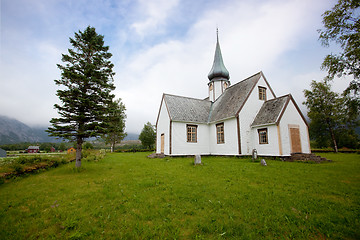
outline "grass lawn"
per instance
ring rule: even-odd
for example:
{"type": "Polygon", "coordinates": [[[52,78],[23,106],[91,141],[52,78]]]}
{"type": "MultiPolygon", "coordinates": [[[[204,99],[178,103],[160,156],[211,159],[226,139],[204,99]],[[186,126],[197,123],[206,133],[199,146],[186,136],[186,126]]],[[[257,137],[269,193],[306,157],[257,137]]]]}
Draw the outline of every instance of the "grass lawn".
{"type": "Polygon", "coordinates": [[[193,158],[146,159],[147,153],[116,153],[107,155],[101,162],[83,162],[83,169],[77,172],[72,163],[38,174],[19,179],[0,185],[0,239],[241,239],[360,239],[360,154],[320,154],[334,161],[332,163],[312,164],[267,160],[268,166],[264,167],[247,159],[228,157],[202,157],[203,166],[193,166],[193,158]]]}

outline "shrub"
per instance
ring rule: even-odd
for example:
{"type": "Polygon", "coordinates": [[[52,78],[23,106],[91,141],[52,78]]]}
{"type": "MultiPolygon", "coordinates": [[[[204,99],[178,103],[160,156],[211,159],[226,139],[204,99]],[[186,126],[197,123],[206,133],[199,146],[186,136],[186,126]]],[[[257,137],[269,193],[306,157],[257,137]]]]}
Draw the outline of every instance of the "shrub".
{"type": "Polygon", "coordinates": [[[84,153],[82,157],[82,160],[87,161],[98,161],[104,158],[106,154],[105,150],[103,149],[99,151],[95,150],[88,150],[84,151],[84,153]]]}
{"type": "Polygon", "coordinates": [[[96,160],[96,156],[94,155],[89,155],[85,158],[82,159],[85,161],[95,161],[96,160]]]}
{"type": "Polygon", "coordinates": [[[23,156],[20,156],[16,161],[17,164],[25,164],[27,162],[27,158],[23,156]]]}
{"type": "Polygon", "coordinates": [[[55,168],[59,166],[61,164],[59,162],[55,160],[52,164],[51,166],[55,168]]]}
{"type": "Polygon", "coordinates": [[[16,163],[12,165],[12,167],[15,173],[18,174],[23,172],[23,166],[17,163],[16,163]]]}

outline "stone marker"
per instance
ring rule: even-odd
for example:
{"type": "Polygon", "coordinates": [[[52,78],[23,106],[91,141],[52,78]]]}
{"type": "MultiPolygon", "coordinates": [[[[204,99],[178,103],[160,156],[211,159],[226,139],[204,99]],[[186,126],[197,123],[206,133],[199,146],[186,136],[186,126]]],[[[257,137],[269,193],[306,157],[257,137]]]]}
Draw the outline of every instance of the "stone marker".
{"type": "Polygon", "coordinates": [[[263,158],[261,161],[261,165],[263,166],[267,166],[267,164],[265,160],[263,158]]]}
{"type": "Polygon", "coordinates": [[[201,165],[202,164],[201,161],[201,155],[195,155],[195,158],[194,165],[201,165]]]}
{"type": "Polygon", "coordinates": [[[252,154],[252,161],[254,162],[257,158],[257,150],[255,149],[253,149],[252,154]]]}

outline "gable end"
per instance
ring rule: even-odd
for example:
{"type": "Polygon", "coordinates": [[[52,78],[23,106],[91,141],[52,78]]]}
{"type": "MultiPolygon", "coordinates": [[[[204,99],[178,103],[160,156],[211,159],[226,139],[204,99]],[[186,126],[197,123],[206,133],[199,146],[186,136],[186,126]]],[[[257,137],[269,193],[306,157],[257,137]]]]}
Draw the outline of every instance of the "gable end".
{"type": "MultiPolygon", "coordinates": [[[[238,111],[236,112],[235,116],[238,117],[240,113],[240,112],[247,101],[249,97],[253,91],[255,87],[259,81],[262,76],[267,86],[271,92],[275,99],[276,97],[276,96],[268,82],[265,77],[262,71],[259,71],[261,72],[255,74],[252,76],[248,78],[246,79],[248,79],[257,75],[260,74],[260,77],[258,78],[257,79],[254,83],[251,89],[245,99],[243,103],[240,107],[238,111]]],[[[245,78],[244,82],[246,80],[245,78]]]]}
{"type": "Polygon", "coordinates": [[[290,101],[291,100],[299,114],[303,120],[307,127],[309,127],[308,123],[305,118],[297,104],[290,93],[289,95],[288,93],[289,99],[286,104],[285,107],[284,107],[282,112],[277,121],[277,125],[279,123],[287,106],[290,101]]]}

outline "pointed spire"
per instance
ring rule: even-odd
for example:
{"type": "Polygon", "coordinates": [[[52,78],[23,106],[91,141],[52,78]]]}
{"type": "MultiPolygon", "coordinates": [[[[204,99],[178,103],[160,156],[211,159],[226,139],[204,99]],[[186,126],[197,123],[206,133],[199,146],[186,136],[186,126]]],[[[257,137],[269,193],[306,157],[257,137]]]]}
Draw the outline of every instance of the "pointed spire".
{"type": "Polygon", "coordinates": [[[229,80],[230,76],[229,77],[229,73],[225,66],[223,62],[221,51],[219,43],[218,31],[218,27],[217,30],[217,41],[214,59],[213,65],[208,75],[208,77],[210,81],[215,80],[214,78],[216,78],[216,80],[229,80]]]}

